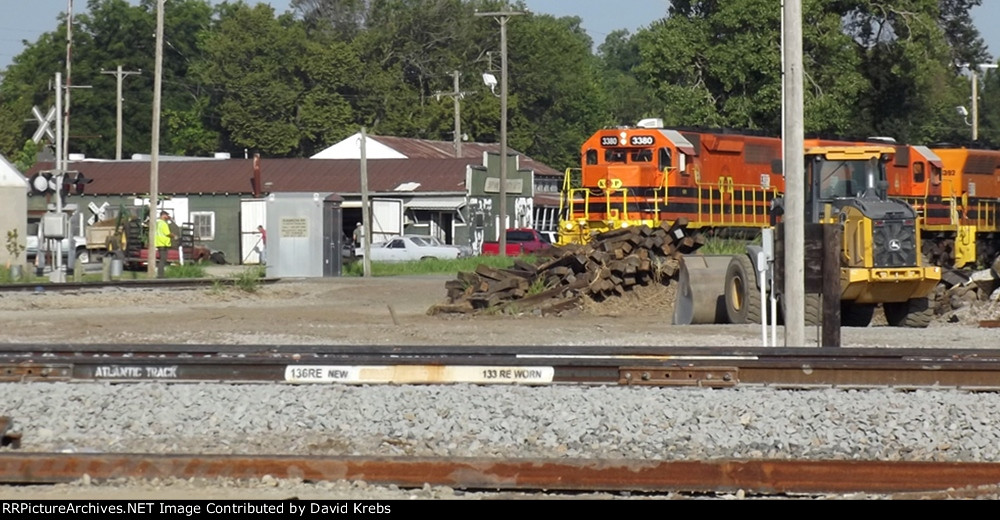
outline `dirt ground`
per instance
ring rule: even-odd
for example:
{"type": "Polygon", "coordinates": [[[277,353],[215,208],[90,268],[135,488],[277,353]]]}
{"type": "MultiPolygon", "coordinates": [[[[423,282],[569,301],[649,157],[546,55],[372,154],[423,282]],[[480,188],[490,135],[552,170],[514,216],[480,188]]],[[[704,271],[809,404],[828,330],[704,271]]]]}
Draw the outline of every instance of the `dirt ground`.
{"type": "MultiPolygon", "coordinates": [[[[423,276],[419,277],[298,279],[260,285],[254,293],[219,285],[194,289],[114,289],[101,291],[0,293],[0,343],[161,343],[473,345],[760,346],[761,327],[753,325],[671,326],[673,287],[654,287],[557,316],[519,315],[429,315],[427,311],[435,304],[445,302],[447,276],[423,276]]],[[[979,320],[1000,320],[1000,303],[978,302],[940,317],[927,329],[901,329],[878,325],[842,329],[843,346],[870,347],[1000,347],[997,329],[979,328],[979,320]]],[[[809,326],[806,346],[815,345],[819,330],[809,326]]],[[[778,345],[784,345],[782,330],[778,326],[778,345]]]]}

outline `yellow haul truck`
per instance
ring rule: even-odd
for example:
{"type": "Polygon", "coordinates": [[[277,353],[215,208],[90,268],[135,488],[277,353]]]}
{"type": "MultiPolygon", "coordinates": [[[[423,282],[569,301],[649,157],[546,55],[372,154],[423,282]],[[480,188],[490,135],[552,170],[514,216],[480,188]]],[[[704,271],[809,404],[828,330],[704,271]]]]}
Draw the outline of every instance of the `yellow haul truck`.
{"type": "MultiPolygon", "coordinates": [[[[868,326],[878,303],[882,304],[889,326],[926,327],[934,314],[929,297],[941,279],[940,267],[927,267],[922,259],[916,212],[908,203],[886,197],[886,163],[895,151],[889,146],[807,147],[805,155],[805,223],[840,224],[842,239],[840,250],[841,323],[845,326],[868,326]]],[[[768,291],[770,266],[761,266],[774,250],[773,244],[747,246],[747,253],[731,257],[685,257],[678,300],[674,318],[675,323],[761,323],[761,283],[768,291]]],[[[818,325],[821,317],[819,295],[808,294],[804,303],[807,323],[818,325]]],[[[776,200],[775,214],[780,214],[783,199],[776,200]]],[[[765,240],[775,234],[764,233],[765,240]]]]}

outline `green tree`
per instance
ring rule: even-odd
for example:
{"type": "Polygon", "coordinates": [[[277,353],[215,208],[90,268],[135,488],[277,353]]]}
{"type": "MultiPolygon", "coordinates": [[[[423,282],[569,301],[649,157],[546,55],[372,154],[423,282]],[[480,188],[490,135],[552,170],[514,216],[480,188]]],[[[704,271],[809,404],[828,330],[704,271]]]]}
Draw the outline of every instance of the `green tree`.
{"type": "Polygon", "coordinates": [[[328,32],[345,41],[349,41],[358,35],[365,27],[365,22],[369,14],[371,1],[367,0],[292,0],[289,7],[301,13],[308,27],[321,32],[328,32]]]}
{"type": "Polygon", "coordinates": [[[973,1],[902,0],[892,2],[869,0],[844,2],[847,14],[846,32],[857,42],[861,70],[870,84],[858,104],[862,119],[871,133],[894,136],[900,140],[912,142],[930,142],[956,133],[961,123],[955,114],[954,106],[964,104],[962,91],[968,92],[968,83],[960,77],[956,59],[970,59],[975,63],[987,58],[975,28],[970,26],[952,35],[945,33],[957,23],[969,19],[968,10],[979,2],[973,1]]]}
{"type": "Polygon", "coordinates": [[[50,107],[55,107],[55,100],[51,85],[55,72],[59,70],[65,57],[65,30],[61,29],[54,32],[44,33],[33,43],[25,41],[25,48],[19,55],[15,56],[3,75],[3,80],[0,84],[0,152],[8,156],[14,156],[32,135],[38,126],[33,120],[25,121],[31,117],[33,106],[38,106],[44,115],[50,107]]]}
{"type": "MultiPolygon", "coordinates": [[[[126,153],[149,152],[153,77],[154,70],[156,1],[147,0],[135,6],[124,0],[89,0],[86,12],[74,16],[71,77],[65,78],[66,60],[65,18],[61,19],[53,32],[43,34],[36,42],[27,44],[25,49],[6,70],[0,88],[0,120],[5,123],[0,130],[0,150],[12,154],[34,131],[36,125],[23,123],[33,104],[44,110],[55,105],[55,93],[50,87],[55,71],[63,72],[64,80],[72,86],[90,86],[86,89],[71,89],[69,151],[100,157],[112,157],[115,147],[116,115],[116,79],[100,72],[122,65],[125,70],[143,70],[143,74],[123,81],[123,148],[126,153]]],[[[208,0],[172,0],[165,11],[165,34],[162,108],[165,113],[174,110],[186,110],[203,95],[199,86],[189,81],[187,72],[191,62],[197,60],[197,35],[206,25],[212,13],[208,0]]],[[[167,132],[164,141],[170,149],[171,133],[167,132]]],[[[192,121],[201,127],[205,121],[192,121]]]]}
{"type": "MultiPolygon", "coordinates": [[[[510,142],[513,147],[554,167],[560,169],[578,165],[580,144],[594,131],[607,123],[605,94],[601,87],[600,61],[592,54],[592,41],[582,28],[580,18],[532,14],[511,21],[508,28],[509,40],[509,74],[511,94],[510,142]]],[[[495,29],[496,23],[489,19],[495,29]]]]}
{"type": "Polygon", "coordinates": [[[609,34],[602,45],[598,49],[598,56],[601,61],[602,90],[605,96],[606,114],[604,118],[609,124],[620,125],[634,125],[641,119],[663,117],[662,105],[657,99],[654,92],[648,86],[637,79],[635,69],[641,62],[640,51],[636,37],[625,30],[618,30],[609,34]]]}
{"type": "Polygon", "coordinates": [[[349,104],[338,91],[361,66],[347,45],[310,42],[302,25],[286,14],[275,19],[273,8],[262,3],[252,8],[242,3],[221,6],[217,23],[204,34],[200,46],[205,58],[192,68],[196,76],[213,89],[216,109],[221,125],[233,145],[276,156],[294,156],[309,152],[329,140],[350,135],[351,110],[349,104]]]}
{"type": "MultiPolygon", "coordinates": [[[[672,2],[668,19],[657,22],[636,36],[641,62],[633,68],[640,82],[654,91],[662,103],[667,125],[731,127],[763,130],[774,135],[781,130],[782,71],[781,50],[781,7],[766,0],[736,0],[725,2],[691,0],[672,2]]],[[[858,62],[851,39],[841,31],[839,14],[823,11],[817,0],[803,6],[806,125],[807,131],[840,133],[856,126],[852,108],[858,94],[865,85],[863,77],[856,68],[858,62]]]]}

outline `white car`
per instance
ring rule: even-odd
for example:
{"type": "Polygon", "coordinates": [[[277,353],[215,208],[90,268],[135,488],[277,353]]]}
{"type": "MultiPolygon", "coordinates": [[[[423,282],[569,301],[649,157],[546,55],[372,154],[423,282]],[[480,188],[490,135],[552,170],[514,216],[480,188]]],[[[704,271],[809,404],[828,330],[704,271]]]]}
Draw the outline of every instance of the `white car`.
{"type": "Polygon", "coordinates": [[[474,256],[474,253],[471,247],[466,245],[457,245],[453,244],[451,245],[443,243],[438,237],[431,236],[404,235],[407,236],[412,236],[428,242],[430,245],[442,247],[453,247],[458,249],[460,253],[458,257],[462,258],[474,256]]]}
{"type": "MultiPolygon", "coordinates": [[[[457,247],[449,246],[436,246],[429,243],[425,237],[415,236],[397,236],[377,245],[373,243],[370,247],[371,261],[377,261],[390,262],[415,261],[432,258],[445,259],[454,259],[460,257],[460,251],[457,247]]],[[[359,249],[357,253],[363,256],[363,250],[359,249]]]]}

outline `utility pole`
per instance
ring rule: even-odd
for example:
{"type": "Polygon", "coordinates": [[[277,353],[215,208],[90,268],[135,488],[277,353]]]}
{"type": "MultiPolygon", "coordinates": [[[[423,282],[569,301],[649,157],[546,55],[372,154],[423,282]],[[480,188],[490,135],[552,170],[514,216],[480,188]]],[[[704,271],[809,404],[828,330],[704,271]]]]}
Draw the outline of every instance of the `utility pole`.
{"type": "Polygon", "coordinates": [[[368,186],[366,142],[367,140],[366,128],[362,126],[360,136],[360,178],[362,201],[362,222],[363,232],[361,238],[363,254],[363,277],[371,277],[370,247],[372,234],[368,186]]]}
{"type": "Polygon", "coordinates": [[[500,24],[501,34],[501,135],[500,158],[499,244],[499,255],[506,256],[507,189],[507,107],[508,85],[508,67],[507,48],[506,25],[510,17],[524,14],[523,12],[513,11],[475,13],[476,16],[494,16],[500,24]]]}
{"type": "Polygon", "coordinates": [[[472,92],[464,92],[460,90],[460,85],[459,81],[460,71],[452,71],[453,81],[453,91],[449,93],[437,91],[435,95],[439,100],[441,96],[454,98],[454,141],[455,157],[458,158],[462,157],[462,145],[461,122],[460,114],[461,106],[460,101],[468,94],[472,92]]]}
{"type": "MultiPolygon", "coordinates": [[[[67,164],[64,159],[63,138],[63,119],[60,115],[56,120],[56,170],[54,174],[55,184],[56,214],[62,216],[62,198],[61,189],[67,164]]],[[[50,278],[52,282],[57,283],[65,282],[65,276],[62,269],[62,244],[61,239],[55,240],[56,250],[52,272],[50,278]]],[[[61,73],[57,72],[55,76],[56,101],[56,113],[62,115],[62,80],[61,73]]]]}
{"type": "Polygon", "coordinates": [[[141,68],[137,71],[123,71],[121,65],[118,65],[115,72],[107,71],[102,69],[100,73],[115,75],[117,80],[117,114],[116,137],[116,160],[121,160],[122,150],[122,118],[123,86],[123,79],[130,75],[138,75],[142,73],[141,68]]]}
{"type": "Polygon", "coordinates": [[[73,0],[68,0],[66,30],[67,34],[66,55],[65,102],[64,111],[63,138],[64,168],[68,168],[69,142],[70,97],[71,77],[72,26],[73,12],[73,0]]]}
{"type": "Polygon", "coordinates": [[[156,266],[156,254],[157,250],[155,246],[157,222],[156,210],[158,205],[158,174],[161,104],[164,14],[164,6],[165,0],[157,0],[156,41],[152,127],[149,214],[148,218],[147,273],[150,278],[155,278],[157,273],[156,266]]]}
{"type": "Polygon", "coordinates": [[[802,29],[802,0],[784,0],[783,9],[784,20],[783,41],[785,60],[783,71],[783,82],[785,97],[783,104],[785,112],[783,151],[786,190],[784,220],[785,267],[784,286],[786,346],[800,347],[805,345],[805,285],[804,281],[805,201],[803,66],[802,29]]]}

